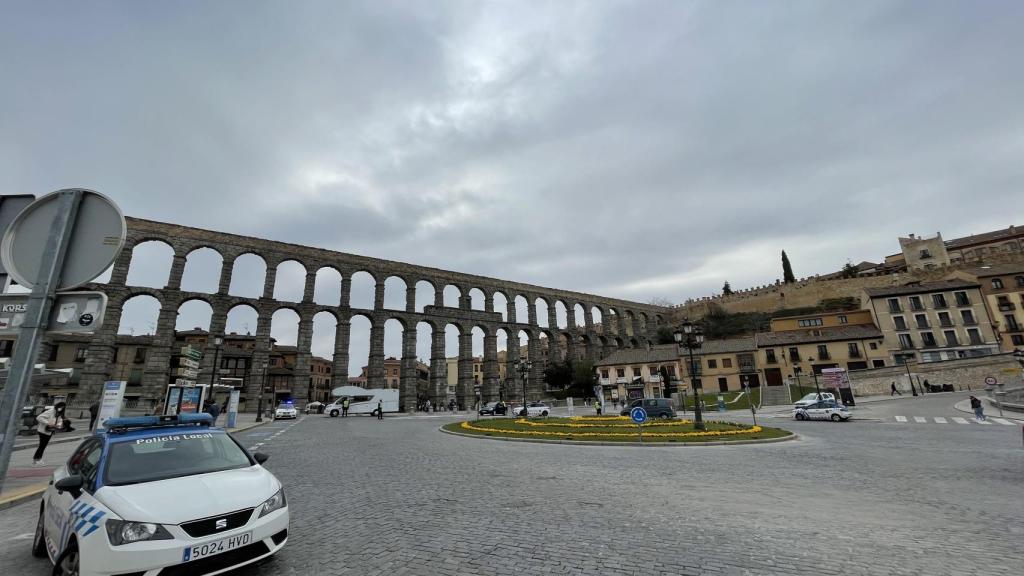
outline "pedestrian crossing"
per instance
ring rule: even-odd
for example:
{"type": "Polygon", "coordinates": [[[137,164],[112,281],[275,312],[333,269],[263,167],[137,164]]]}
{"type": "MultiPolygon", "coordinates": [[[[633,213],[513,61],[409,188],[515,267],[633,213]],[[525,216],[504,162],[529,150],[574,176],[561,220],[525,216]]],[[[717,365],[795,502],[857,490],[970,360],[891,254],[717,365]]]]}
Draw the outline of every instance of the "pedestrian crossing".
{"type": "Polygon", "coordinates": [[[909,417],[901,415],[895,415],[894,419],[896,423],[904,424],[914,422],[912,423],[924,424],[928,423],[945,424],[953,423],[959,425],[974,424],[990,426],[996,424],[1011,426],[1017,425],[1018,423],[1002,418],[989,416],[984,420],[979,420],[973,417],[968,419],[961,417],[947,417],[935,416],[931,417],[917,416],[913,416],[909,417]]]}

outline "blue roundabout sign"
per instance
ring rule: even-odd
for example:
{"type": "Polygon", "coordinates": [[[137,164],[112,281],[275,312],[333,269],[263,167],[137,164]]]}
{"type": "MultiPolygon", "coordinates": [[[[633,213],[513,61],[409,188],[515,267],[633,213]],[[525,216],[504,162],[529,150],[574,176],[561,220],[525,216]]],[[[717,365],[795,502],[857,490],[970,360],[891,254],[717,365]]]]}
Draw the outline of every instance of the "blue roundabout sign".
{"type": "Polygon", "coordinates": [[[630,416],[633,421],[638,424],[642,424],[647,421],[648,417],[646,412],[644,408],[638,406],[631,409],[630,416]]]}

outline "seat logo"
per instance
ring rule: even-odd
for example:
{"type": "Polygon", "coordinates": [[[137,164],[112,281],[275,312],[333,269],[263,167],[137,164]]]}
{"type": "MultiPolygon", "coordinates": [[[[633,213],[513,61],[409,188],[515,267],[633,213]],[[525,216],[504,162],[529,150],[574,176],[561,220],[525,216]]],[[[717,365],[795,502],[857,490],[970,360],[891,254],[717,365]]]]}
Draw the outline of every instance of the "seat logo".
{"type": "Polygon", "coordinates": [[[227,520],[226,518],[222,518],[215,521],[215,527],[218,531],[227,527],[227,520]]]}

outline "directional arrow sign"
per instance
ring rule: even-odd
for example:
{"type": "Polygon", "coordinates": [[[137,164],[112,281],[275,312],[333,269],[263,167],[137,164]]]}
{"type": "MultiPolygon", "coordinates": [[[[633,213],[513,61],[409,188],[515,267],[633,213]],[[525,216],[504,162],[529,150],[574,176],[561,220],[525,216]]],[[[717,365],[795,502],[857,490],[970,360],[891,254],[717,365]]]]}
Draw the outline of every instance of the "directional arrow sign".
{"type": "Polygon", "coordinates": [[[183,357],[179,359],[180,365],[186,367],[186,368],[197,369],[200,367],[200,363],[198,361],[191,359],[187,357],[183,357]]]}
{"type": "Polygon", "coordinates": [[[198,375],[198,371],[188,368],[178,368],[178,375],[185,378],[190,379],[195,379],[198,375]]]}

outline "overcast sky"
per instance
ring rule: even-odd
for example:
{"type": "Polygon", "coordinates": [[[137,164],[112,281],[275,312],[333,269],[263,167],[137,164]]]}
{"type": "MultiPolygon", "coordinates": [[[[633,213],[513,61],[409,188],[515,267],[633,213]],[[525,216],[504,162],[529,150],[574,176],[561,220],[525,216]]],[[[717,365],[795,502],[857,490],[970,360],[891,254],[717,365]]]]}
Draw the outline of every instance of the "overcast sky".
{"type": "Polygon", "coordinates": [[[786,249],[797,277],[838,270],[846,261],[877,260],[898,250],[897,235],[942,233],[948,238],[1022,223],[1020,206],[1024,145],[1024,3],[1012,1],[611,2],[245,2],[23,2],[7,4],[0,26],[0,192],[41,194],[71,185],[93,188],[111,196],[129,215],[641,301],[661,296],[675,302],[720,291],[726,279],[737,289],[781,278],[779,250],[786,249]]]}

